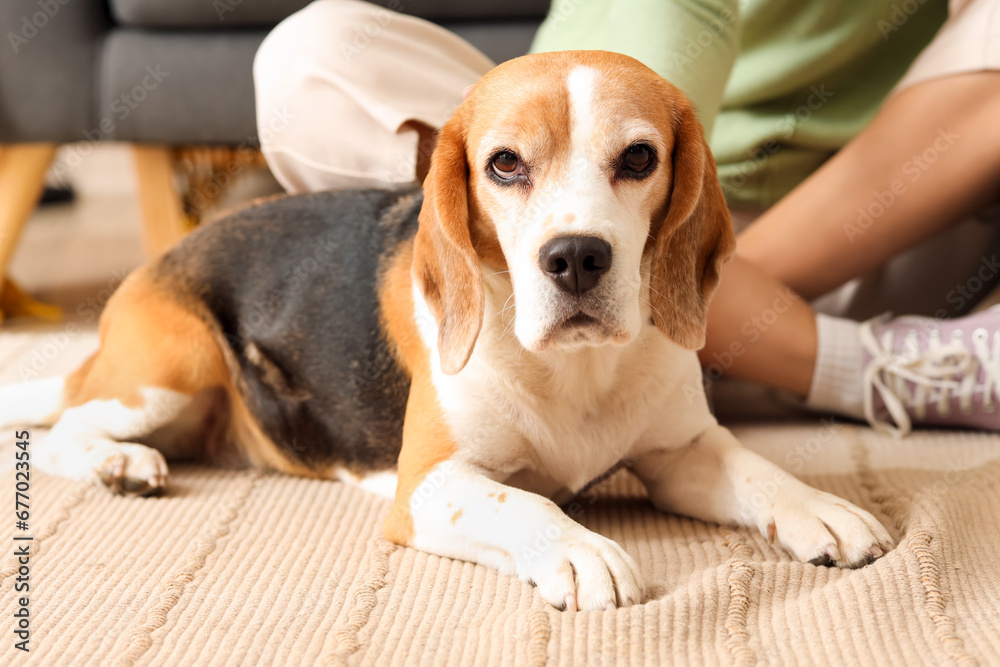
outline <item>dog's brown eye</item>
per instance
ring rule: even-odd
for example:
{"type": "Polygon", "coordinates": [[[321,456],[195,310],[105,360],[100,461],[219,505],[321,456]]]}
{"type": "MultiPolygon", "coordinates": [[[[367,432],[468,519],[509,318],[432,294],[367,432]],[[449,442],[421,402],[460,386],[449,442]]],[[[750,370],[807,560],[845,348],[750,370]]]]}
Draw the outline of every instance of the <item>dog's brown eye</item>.
{"type": "Polygon", "coordinates": [[[499,177],[503,179],[509,179],[515,177],[519,171],[520,162],[517,156],[513,152],[507,151],[502,151],[494,156],[491,163],[494,173],[499,177]]]}
{"type": "Polygon", "coordinates": [[[623,155],[622,164],[622,169],[629,172],[638,173],[644,172],[651,166],[653,159],[653,152],[649,146],[642,144],[630,146],[623,155]]]}

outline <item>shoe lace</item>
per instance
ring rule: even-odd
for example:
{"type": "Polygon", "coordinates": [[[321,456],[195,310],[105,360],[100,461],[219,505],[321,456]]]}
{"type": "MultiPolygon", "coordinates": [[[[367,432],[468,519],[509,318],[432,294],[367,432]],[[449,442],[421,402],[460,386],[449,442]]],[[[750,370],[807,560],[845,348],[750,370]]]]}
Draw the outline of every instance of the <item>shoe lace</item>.
{"type": "Polygon", "coordinates": [[[991,346],[989,332],[979,327],[972,333],[972,351],[965,345],[960,331],[955,331],[949,342],[942,342],[937,328],[930,331],[926,350],[919,351],[915,332],[905,340],[902,352],[893,352],[893,331],[885,331],[880,341],[873,329],[881,317],[861,323],[860,336],[862,344],[873,358],[864,371],[864,409],[866,418],[875,430],[901,437],[913,430],[908,407],[919,420],[925,417],[928,403],[936,403],[938,414],[945,416],[950,412],[952,397],[958,397],[961,411],[972,413],[975,397],[979,395],[984,410],[991,412],[995,409],[995,398],[1000,397],[1000,330],[993,333],[991,346]],[[880,420],[874,410],[874,396],[877,391],[892,421],[880,420]],[[977,381],[980,367],[984,370],[982,384],[977,381]]]}

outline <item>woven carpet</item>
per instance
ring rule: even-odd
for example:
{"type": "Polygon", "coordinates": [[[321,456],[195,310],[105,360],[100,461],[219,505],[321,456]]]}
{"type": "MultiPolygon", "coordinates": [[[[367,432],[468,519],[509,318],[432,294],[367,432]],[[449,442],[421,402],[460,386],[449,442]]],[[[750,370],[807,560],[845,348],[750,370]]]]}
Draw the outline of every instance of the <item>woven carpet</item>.
{"type": "MultiPolygon", "coordinates": [[[[632,664],[1000,664],[1000,522],[1000,442],[992,435],[924,433],[898,443],[855,427],[788,425],[738,429],[746,444],[791,468],[826,469],[828,474],[803,477],[876,513],[899,539],[898,548],[866,569],[845,571],[797,563],[753,533],[655,513],[630,475],[621,473],[582,501],[581,523],[619,541],[639,563],[649,590],[645,604],[617,611],[564,613],[545,605],[532,587],[482,567],[390,545],[379,536],[388,503],[345,485],[250,472],[228,472],[193,466],[174,466],[171,492],[162,498],[119,498],[96,486],[36,475],[32,495],[37,508],[31,564],[31,653],[14,650],[9,629],[0,652],[0,664],[89,665],[413,664],[607,665],[632,664]]],[[[2,568],[3,617],[12,625],[15,562],[8,558],[2,568]]]]}
{"type": "MultiPolygon", "coordinates": [[[[169,495],[157,498],[118,497],[97,486],[35,474],[32,478],[31,653],[14,650],[15,563],[12,546],[1,563],[0,664],[75,665],[642,665],[665,664],[696,665],[1000,664],[1000,439],[992,435],[922,431],[902,441],[879,437],[866,428],[817,422],[736,428],[745,444],[818,486],[871,510],[899,540],[895,550],[865,569],[846,571],[799,563],[755,533],[656,513],[633,478],[622,471],[580,502],[580,522],[620,542],[639,564],[649,590],[645,604],[615,611],[565,613],[546,605],[531,586],[482,567],[391,545],[379,536],[387,502],[343,484],[174,464],[169,495]]],[[[0,451],[4,498],[13,499],[13,435],[3,433],[0,451]]]]}

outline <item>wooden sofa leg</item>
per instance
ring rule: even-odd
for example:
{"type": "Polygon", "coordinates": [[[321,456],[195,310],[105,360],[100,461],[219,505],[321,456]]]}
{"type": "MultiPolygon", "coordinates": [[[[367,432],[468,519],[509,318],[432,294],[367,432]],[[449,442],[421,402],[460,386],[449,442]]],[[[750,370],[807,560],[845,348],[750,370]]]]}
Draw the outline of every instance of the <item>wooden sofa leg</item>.
{"type": "Polygon", "coordinates": [[[22,292],[6,276],[8,267],[20,237],[22,229],[34,210],[43,191],[46,172],[56,153],[57,143],[24,143],[0,145],[0,279],[4,280],[0,292],[0,319],[5,315],[35,315],[50,319],[59,318],[59,309],[39,303],[22,292]]]}
{"type": "Polygon", "coordinates": [[[0,275],[5,275],[24,225],[34,210],[43,191],[46,171],[54,158],[57,146],[53,144],[10,144],[0,147],[0,275]]]}
{"type": "Polygon", "coordinates": [[[174,182],[173,159],[173,149],[168,146],[138,144],[133,147],[134,156],[138,179],[140,202],[144,228],[144,245],[147,256],[154,257],[166,251],[186,234],[188,228],[182,208],[181,199],[174,182]]]}

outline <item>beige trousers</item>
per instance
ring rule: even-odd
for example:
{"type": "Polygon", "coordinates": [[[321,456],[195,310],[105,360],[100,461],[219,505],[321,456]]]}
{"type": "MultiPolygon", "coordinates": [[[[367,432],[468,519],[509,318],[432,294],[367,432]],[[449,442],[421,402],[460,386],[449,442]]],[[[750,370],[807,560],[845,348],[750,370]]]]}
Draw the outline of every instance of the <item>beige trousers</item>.
{"type": "Polygon", "coordinates": [[[441,127],[462,100],[462,91],[495,66],[493,62],[463,39],[428,21],[396,13],[360,0],[318,0],[284,20],[269,34],[259,48],[254,65],[258,125],[263,153],[278,182],[290,193],[332,189],[405,187],[414,185],[418,137],[415,130],[401,127],[411,119],[435,128],[441,127]]]}
{"type": "MultiPolygon", "coordinates": [[[[462,92],[495,65],[492,61],[463,39],[432,23],[357,0],[317,0],[278,25],[262,43],[254,63],[258,127],[264,156],[279,182],[291,193],[332,189],[408,187],[414,185],[418,134],[406,122],[414,120],[436,129],[448,119],[461,100],[462,92]]],[[[874,274],[852,282],[815,303],[820,311],[859,319],[890,311],[951,317],[967,311],[976,299],[955,298],[952,287],[968,289],[981,282],[978,277],[990,272],[994,255],[1000,248],[1000,216],[988,216],[989,222],[973,219],[896,258],[874,274]]],[[[951,0],[951,17],[910,69],[895,91],[938,76],[1000,68],[1000,0],[951,0]]],[[[733,211],[735,221],[752,221],[752,212],[733,211]]],[[[977,290],[985,295],[988,284],[977,290]]]]}

